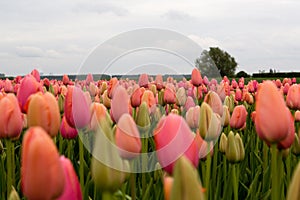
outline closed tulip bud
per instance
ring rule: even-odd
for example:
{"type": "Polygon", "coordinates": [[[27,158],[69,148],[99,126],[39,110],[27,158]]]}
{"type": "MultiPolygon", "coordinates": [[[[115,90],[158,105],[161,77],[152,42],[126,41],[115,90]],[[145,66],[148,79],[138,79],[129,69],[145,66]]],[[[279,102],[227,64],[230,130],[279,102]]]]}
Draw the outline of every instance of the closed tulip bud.
{"type": "Polygon", "coordinates": [[[142,97],[144,90],[145,89],[139,88],[137,89],[132,93],[131,98],[130,97],[132,107],[134,107],[135,108],[140,106],[142,97]]]}
{"type": "Polygon", "coordinates": [[[228,107],[225,105],[223,105],[223,115],[221,119],[221,123],[223,127],[227,127],[229,125],[230,119],[230,113],[228,107]]]}
{"type": "Polygon", "coordinates": [[[278,149],[287,149],[293,144],[295,137],[295,132],[294,119],[288,108],[287,109],[288,113],[289,111],[290,119],[290,127],[288,135],[283,139],[284,140],[279,141],[277,145],[278,149]]]}
{"type": "Polygon", "coordinates": [[[174,178],[169,176],[167,176],[163,178],[164,194],[164,200],[170,200],[172,188],[174,180],[174,178]]]}
{"type": "Polygon", "coordinates": [[[189,109],[186,113],[186,121],[189,126],[191,129],[195,129],[199,127],[199,123],[200,111],[200,106],[197,106],[193,107],[189,108],[189,109]]]}
{"type": "Polygon", "coordinates": [[[114,147],[115,143],[112,131],[110,127],[104,124],[102,128],[97,131],[95,138],[95,143],[93,151],[93,156],[91,160],[91,172],[92,178],[97,189],[101,191],[105,191],[114,192],[123,184],[126,178],[127,173],[126,175],[125,171],[128,171],[128,163],[122,160],[116,148],[114,147]]]}
{"type": "Polygon", "coordinates": [[[226,96],[224,102],[224,106],[225,104],[228,108],[231,114],[233,111],[235,106],[234,105],[234,101],[233,96],[226,96]]]}
{"type": "Polygon", "coordinates": [[[60,159],[60,161],[62,165],[64,170],[64,174],[65,180],[64,190],[62,194],[57,200],[66,200],[70,199],[75,200],[82,200],[82,195],[80,185],[78,179],[78,178],[74,169],[71,161],[63,156],[61,156],[60,159]]]}
{"type": "Polygon", "coordinates": [[[222,132],[220,139],[219,146],[219,150],[220,152],[225,154],[227,147],[228,140],[226,135],[223,133],[222,132]]]}
{"type": "Polygon", "coordinates": [[[47,92],[45,94],[39,93],[32,95],[29,100],[27,116],[28,124],[29,127],[36,126],[40,126],[52,137],[56,136],[59,130],[60,126],[60,116],[58,104],[55,98],[51,93],[47,92]]]}
{"type": "Polygon", "coordinates": [[[205,199],[205,197],[201,189],[202,188],[199,176],[196,169],[192,164],[185,156],[181,156],[176,162],[174,172],[174,180],[171,192],[171,200],[186,200],[195,199],[200,200],[205,199]]]}
{"type": "Polygon", "coordinates": [[[295,121],[296,122],[300,122],[300,110],[297,110],[294,115],[295,121]]]}
{"type": "Polygon", "coordinates": [[[20,198],[17,192],[13,186],[12,189],[8,198],[8,200],[20,200],[20,198]]]}
{"type": "Polygon", "coordinates": [[[162,106],[165,106],[164,97],[164,89],[162,89],[158,92],[157,99],[158,97],[157,102],[157,103],[162,106]]]}
{"type": "Polygon", "coordinates": [[[155,84],[151,84],[150,89],[150,90],[153,94],[155,98],[156,97],[157,91],[156,85],[155,84]]]}
{"type": "Polygon", "coordinates": [[[163,173],[161,165],[160,165],[158,161],[155,166],[154,177],[154,181],[156,182],[160,182],[163,178],[163,173]]]}
{"type": "Polygon", "coordinates": [[[300,198],[300,189],[299,191],[300,183],[300,163],[298,163],[293,173],[293,176],[291,182],[290,182],[286,198],[288,200],[299,200],[300,198]]]}
{"type": "Polygon", "coordinates": [[[123,114],[119,120],[116,128],[115,137],[116,144],[119,148],[119,153],[122,158],[127,159],[132,159],[138,156],[141,151],[141,142],[139,132],[136,125],[130,114],[125,113],[127,114],[123,114]]]}
{"type": "Polygon", "coordinates": [[[167,104],[172,104],[176,103],[176,95],[174,91],[170,88],[166,87],[166,89],[164,91],[164,102],[167,104]]]}
{"type": "Polygon", "coordinates": [[[64,74],[62,80],[62,81],[64,85],[68,85],[70,81],[69,77],[67,76],[69,75],[64,74]]]}
{"type": "Polygon", "coordinates": [[[97,95],[98,91],[98,87],[92,82],[91,82],[88,87],[88,91],[91,96],[94,97],[97,95]]]}
{"type": "Polygon", "coordinates": [[[243,100],[247,102],[248,104],[252,105],[254,103],[254,99],[252,95],[248,92],[246,92],[243,100]]]}
{"type": "Polygon", "coordinates": [[[272,143],[276,143],[284,139],[289,134],[290,124],[290,114],[285,104],[282,94],[279,93],[276,87],[273,82],[269,81],[265,81],[265,82],[261,84],[258,90],[256,97],[256,108],[255,125],[257,133],[259,137],[267,142],[272,143]],[[270,103],[270,99],[272,99],[272,103],[270,103]]]}
{"type": "Polygon", "coordinates": [[[241,101],[242,99],[242,91],[240,89],[236,89],[235,96],[235,101],[241,101]]]}
{"type": "Polygon", "coordinates": [[[230,124],[231,128],[240,129],[242,129],[246,127],[246,121],[248,113],[244,105],[239,105],[234,108],[232,115],[230,119],[230,124]]]}
{"type": "Polygon", "coordinates": [[[221,130],[221,120],[219,115],[214,113],[210,106],[207,103],[203,102],[200,108],[200,112],[199,129],[201,137],[205,139],[207,141],[212,141],[218,138],[221,130]]]}
{"type": "Polygon", "coordinates": [[[27,108],[26,107],[27,100],[31,94],[33,94],[39,91],[42,91],[42,89],[40,85],[32,75],[26,75],[22,80],[17,94],[17,98],[22,112],[25,113],[26,113],[27,108]]]}
{"type": "Polygon", "coordinates": [[[111,107],[111,100],[108,96],[108,92],[109,91],[105,90],[102,96],[103,99],[103,103],[107,109],[110,109],[111,107]]]}
{"type": "Polygon", "coordinates": [[[107,111],[106,107],[102,104],[94,102],[94,103],[91,104],[90,109],[91,114],[90,129],[94,131],[95,131],[100,127],[98,126],[102,127],[102,125],[100,124],[106,123],[107,125],[107,126],[111,127],[113,123],[107,111]]]}
{"type": "Polygon", "coordinates": [[[148,75],[146,74],[141,74],[138,81],[139,86],[142,87],[148,88],[149,80],[148,75]]]}
{"type": "Polygon", "coordinates": [[[109,84],[107,89],[108,93],[107,94],[109,98],[112,98],[115,90],[119,84],[119,82],[117,78],[115,77],[113,78],[111,78],[109,82],[109,84]]]}
{"type": "Polygon", "coordinates": [[[150,125],[150,121],[149,110],[147,105],[146,102],[142,102],[142,103],[138,109],[136,119],[135,118],[136,123],[139,127],[148,129],[150,125]]]}
{"type": "Polygon", "coordinates": [[[39,82],[40,82],[40,74],[38,70],[35,69],[31,71],[31,75],[39,82]]]}
{"type": "Polygon", "coordinates": [[[207,95],[205,96],[204,101],[205,102],[212,108],[213,112],[214,112],[218,114],[220,115],[218,116],[222,116],[223,114],[223,105],[221,100],[218,94],[212,91],[209,91],[207,95]]]}
{"type": "Polygon", "coordinates": [[[8,138],[15,139],[19,138],[20,135],[23,127],[23,123],[22,114],[18,105],[18,102],[14,94],[8,94],[1,99],[0,100],[0,114],[1,112],[0,119],[0,138],[8,138]]]}
{"type": "Polygon", "coordinates": [[[155,82],[155,84],[157,88],[157,90],[161,90],[163,87],[163,78],[161,74],[157,74],[159,75],[156,75],[155,82]]]}
{"type": "Polygon", "coordinates": [[[87,99],[84,93],[80,88],[72,86],[68,86],[68,90],[67,94],[65,98],[65,106],[64,104],[65,116],[67,121],[70,126],[74,128],[83,128],[89,124],[90,120],[90,113],[89,106],[90,106],[87,101],[87,99]]]}
{"type": "Polygon", "coordinates": [[[65,100],[65,96],[61,94],[59,94],[58,97],[58,104],[60,113],[64,113],[64,106],[65,100]]]}
{"type": "Polygon", "coordinates": [[[160,163],[164,170],[171,174],[172,174],[175,161],[183,154],[192,162],[195,167],[199,166],[198,165],[199,159],[198,155],[199,153],[199,147],[195,139],[195,135],[191,131],[188,126],[186,122],[181,116],[170,113],[167,117],[162,117],[154,131],[154,139],[156,146],[156,152],[160,163]]]}
{"type": "Polygon", "coordinates": [[[65,179],[63,168],[59,159],[59,155],[56,147],[52,140],[49,136],[42,128],[38,127],[32,127],[28,129],[24,136],[22,144],[21,169],[21,185],[22,191],[25,197],[29,199],[55,199],[59,197],[64,191],[65,179]]]}
{"type": "Polygon", "coordinates": [[[63,116],[62,121],[60,127],[60,132],[63,138],[68,139],[72,139],[77,138],[75,137],[79,134],[78,133],[77,129],[74,128],[69,125],[65,117],[66,116],[63,116]]]}
{"type": "Polygon", "coordinates": [[[298,136],[295,132],[295,137],[294,141],[292,145],[292,153],[297,156],[300,155],[300,141],[298,136]]]}
{"type": "Polygon", "coordinates": [[[179,115],[179,111],[178,110],[174,108],[174,109],[171,110],[171,113],[178,115],[179,115]]]}
{"type": "Polygon", "coordinates": [[[192,97],[188,96],[185,104],[184,107],[185,110],[189,110],[189,108],[194,107],[195,107],[195,103],[192,97]]]}
{"type": "Polygon", "coordinates": [[[87,85],[88,85],[93,82],[94,82],[93,76],[90,72],[87,76],[85,81],[87,85]]]}
{"type": "Polygon", "coordinates": [[[8,79],[6,79],[4,83],[4,92],[6,93],[10,93],[14,92],[14,89],[12,84],[10,80],[8,79]]]}
{"type": "Polygon", "coordinates": [[[239,156],[238,161],[240,161],[244,160],[245,156],[245,151],[243,142],[239,134],[237,133],[235,136],[235,140],[237,144],[239,152],[239,156]]]}
{"type": "Polygon", "coordinates": [[[184,106],[186,102],[187,98],[186,92],[184,88],[182,87],[178,89],[176,93],[177,104],[180,106],[184,106]]]}
{"type": "Polygon", "coordinates": [[[191,77],[191,81],[194,86],[197,87],[201,85],[202,83],[202,77],[200,71],[196,68],[195,67],[192,71],[191,77]]]}
{"type": "Polygon", "coordinates": [[[107,88],[107,83],[108,82],[104,81],[101,83],[100,90],[101,91],[99,91],[101,95],[104,93],[105,90],[106,92],[107,88]]]}
{"type": "Polygon", "coordinates": [[[240,161],[239,159],[240,157],[240,151],[239,146],[236,139],[235,138],[234,134],[231,130],[230,133],[228,135],[227,147],[225,153],[226,157],[228,161],[234,163],[240,161]]]}
{"type": "Polygon", "coordinates": [[[300,85],[296,84],[295,84],[293,85],[289,88],[289,89],[288,93],[286,97],[286,103],[289,108],[294,109],[300,109],[300,85]]]}
{"type": "Polygon", "coordinates": [[[150,90],[146,90],[146,92],[145,90],[142,96],[142,102],[146,102],[147,105],[150,110],[154,105],[155,107],[156,102],[155,98],[153,94],[150,90]]]}

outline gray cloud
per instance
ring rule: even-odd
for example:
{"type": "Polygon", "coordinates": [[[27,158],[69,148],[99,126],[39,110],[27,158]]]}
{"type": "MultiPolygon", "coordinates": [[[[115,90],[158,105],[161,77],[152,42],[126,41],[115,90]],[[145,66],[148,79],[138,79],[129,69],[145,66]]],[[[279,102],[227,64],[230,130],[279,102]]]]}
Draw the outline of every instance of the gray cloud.
{"type": "Polygon", "coordinates": [[[191,20],[192,18],[193,17],[188,14],[182,11],[174,10],[170,10],[168,11],[164,14],[161,16],[164,18],[166,18],[170,20],[191,20]]]}
{"type": "Polygon", "coordinates": [[[110,3],[99,3],[94,2],[87,4],[85,3],[81,3],[74,6],[73,11],[78,12],[93,12],[99,14],[103,14],[110,13],[114,14],[118,16],[124,16],[129,14],[129,11],[123,7],[114,5],[110,3]]]}

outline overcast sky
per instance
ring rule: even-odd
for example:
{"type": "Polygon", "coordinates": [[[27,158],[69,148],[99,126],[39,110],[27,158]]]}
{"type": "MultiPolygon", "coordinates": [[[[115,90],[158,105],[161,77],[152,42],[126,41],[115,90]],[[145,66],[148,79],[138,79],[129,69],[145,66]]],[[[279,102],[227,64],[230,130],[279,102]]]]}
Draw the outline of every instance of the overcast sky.
{"type": "Polygon", "coordinates": [[[0,0],[0,72],[11,75],[30,73],[33,68],[37,68],[46,74],[51,73],[56,74],[77,73],[81,65],[91,52],[100,44],[121,33],[137,29],[148,27],[172,30],[188,37],[205,49],[211,46],[217,46],[231,54],[239,64],[237,71],[244,70],[250,73],[260,70],[272,68],[281,71],[300,71],[300,2],[296,0],[257,0],[253,1],[247,0],[218,0],[204,1],[198,0],[184,1],[174,0],[170,1],[156,0],[149,1],[131,0],[113,0],[109,1],[101,0],[54,0],[50,1],[26,0],[21,1],[13,0],[8,1],[0,0]]]}

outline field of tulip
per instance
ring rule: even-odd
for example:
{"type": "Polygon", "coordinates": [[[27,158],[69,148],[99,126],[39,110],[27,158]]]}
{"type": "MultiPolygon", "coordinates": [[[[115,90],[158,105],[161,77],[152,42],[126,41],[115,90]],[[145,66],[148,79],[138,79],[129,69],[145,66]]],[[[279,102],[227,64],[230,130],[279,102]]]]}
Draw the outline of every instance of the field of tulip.
{"type": "Polygon", "coordinates": [[[293,200],[300,199],[300,140],[300,86],[295,78],[289,78],[261,81],[251,80],[246,83],[244,78],[230,80],[224,76],[222,80],[210,79],[202,75],[196,67],[191,73],[191,80],[175,80],[171,77],[164,81],[161,75],[152,78],[146,74],[141,74],[138,81],[113,78],[109,80],[94,80],[91,74],[87,75],[86,80],[70,80],[66,74],[62,80],[41,79],[38,71],[34,70],[24,77],[18,76],[13,79],[0,80],[0,199],[88,199],[111,199],[134,200],[162,199],[171,200],[210,199],[286,199],[293,200]]]}

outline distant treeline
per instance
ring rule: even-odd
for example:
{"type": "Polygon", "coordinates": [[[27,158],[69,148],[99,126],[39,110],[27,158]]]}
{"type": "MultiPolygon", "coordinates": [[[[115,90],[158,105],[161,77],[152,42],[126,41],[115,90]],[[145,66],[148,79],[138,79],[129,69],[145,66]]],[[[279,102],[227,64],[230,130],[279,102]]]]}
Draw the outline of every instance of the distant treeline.
{"type": "Polygon", "coordinates": [[[252,78],[265,78],[278,77],[278,78],[282,77],[287,78],[300,77],[300,72],[277,72],[275,73],[254,73],[252,74],[252,78]]]}

